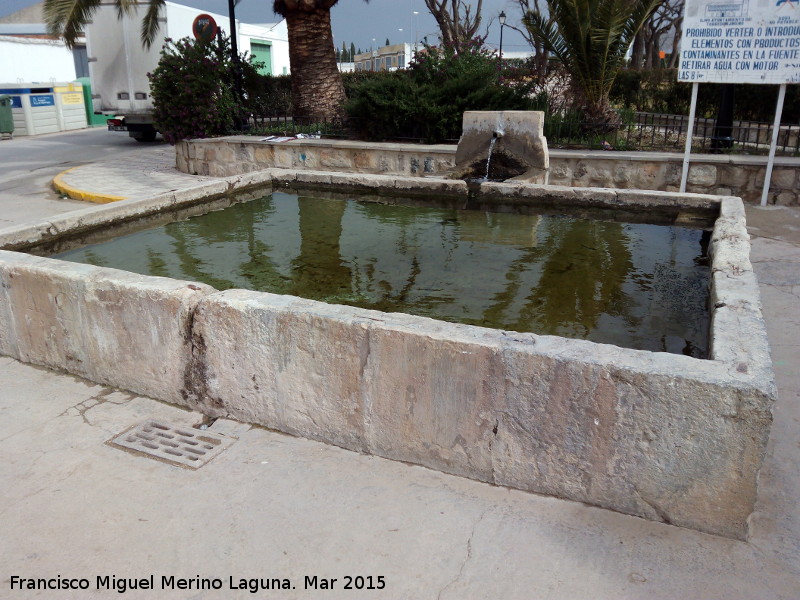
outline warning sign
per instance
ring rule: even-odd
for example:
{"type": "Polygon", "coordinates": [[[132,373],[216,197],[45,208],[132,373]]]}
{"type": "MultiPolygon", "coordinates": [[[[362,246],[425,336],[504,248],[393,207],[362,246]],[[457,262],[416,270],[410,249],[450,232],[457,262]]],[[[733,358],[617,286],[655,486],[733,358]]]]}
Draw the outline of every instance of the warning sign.
{"type": "Polygon", "coordinates": [[[690,82],[737,83],[768,84],[800,83],[800,0],[686,0],[678,80],[690,82]]]}

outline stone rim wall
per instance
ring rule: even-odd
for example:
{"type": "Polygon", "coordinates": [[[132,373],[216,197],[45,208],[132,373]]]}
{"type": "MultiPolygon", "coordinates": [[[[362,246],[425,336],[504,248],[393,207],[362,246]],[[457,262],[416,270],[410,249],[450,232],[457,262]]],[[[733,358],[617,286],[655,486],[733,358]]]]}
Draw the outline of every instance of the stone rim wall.
{"type": "MultiPolygon", "coordinates": [[[[176,145],[176,160],[178,169],[185,173],[225,177],[270,168],[335,171],[412,176],[444,176],[456,167],[456,146],[374,143],[305,139],[279,143],[262,141],[252,136],[232,136],[221,138],[182,141],[176,145]]],[[[683,156],[679,153],[572,151],[549,148],[550,169],[547,184],[577,187],[601,187],[678,192],[683,156]]],[[[749,156],[693,154],[687,180],[687,192],[740,197],[746,202],[757,204],[760,200],[766,166],[766,156],[749,156]]],[[[800,158],[777,157],[773,171],[768,204],[800,205],[800,158]]]]}
{"type": "MultiPolygon", "coordinates": [[[[533,187],[520,184],[484,184],[484,201],[504,195],[516,200],[546,195],[552,201],[621,204],[639,199],[640,206],[716,207],[720,215],[713,234],[714,301],[711,360],[631,350],[579,340],[498,331],[241,290],[218,292],[207,286],[0,251],[0,353],[217,415],[225,415],[357,450],[498,484],[593,504],[634,515],[744,540],[756,496],[758,471],[765,451],[775,391],[739,199],[607,191],[596,200],[590,190],[533,187]]],[[[277,171],[231,179],[186,193],[123,203],[0,233],[3,245],[19,247],[177,204],[197,202],[205,193],[218,194],[267,182],[389,186],[464,196],[463,182],[370,176],[277,171]]]]}

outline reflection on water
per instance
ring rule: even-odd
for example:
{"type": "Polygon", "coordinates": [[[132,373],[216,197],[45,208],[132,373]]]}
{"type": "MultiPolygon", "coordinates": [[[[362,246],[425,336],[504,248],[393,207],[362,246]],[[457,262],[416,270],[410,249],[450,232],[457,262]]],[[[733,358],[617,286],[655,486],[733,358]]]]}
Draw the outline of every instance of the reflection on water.
{"type": "Polygon", "coordinates": [[[61,254],[57,258],[149,274],[201,281],[220,289],[246,288],[392,312],[402,312],[495,328],[580,338],[634,348],[705,356],[707,344],[709,272],[702,259],[702,231],[668,226],[617,223],[560,217],[501,214],[314,198],[277,192],[263,199],[61,254]]]}

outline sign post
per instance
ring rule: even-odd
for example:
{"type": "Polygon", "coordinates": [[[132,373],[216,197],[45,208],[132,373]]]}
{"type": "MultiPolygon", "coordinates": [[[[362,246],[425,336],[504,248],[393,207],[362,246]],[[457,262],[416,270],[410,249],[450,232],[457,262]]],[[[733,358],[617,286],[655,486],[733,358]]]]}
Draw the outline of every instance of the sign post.
{"type": "Polygon", "coordinates": [[[689,120],[687,128],[687,133],[681,179],[680,189],[680,193],[686,192],[686,186],[690,159],[693,131],[695,119],[697,98],[699,84],[696,82],[692,84],[689,120]]]}
{"type": "MultiPolygon", "coordinates": [[[[681,56],[678,75],[679,81],[698,83],[780,84],[778,109],[773,130],[770,156],[765,177],[762,204],[766,204],[786,84],[800,84],[800,0],[732,0],[724,2],[717,0],[686,0],[681,45],[681,56]]],[[[681,188],[685,189],[685,180],[682,179],[681,188]]]]}
{"type": "Polygon", "coordinates": [[[780,126],[781,117],[782,113],[786,90],[786,84],[781,84],[778,97],[775,116],[773,126],[771,143],[767,167],[765,174],[765,181],[760,204],[762,206],[766,206],[768,197],[769,184],[771,178],[774,162],[775,153],[780,126]]]}

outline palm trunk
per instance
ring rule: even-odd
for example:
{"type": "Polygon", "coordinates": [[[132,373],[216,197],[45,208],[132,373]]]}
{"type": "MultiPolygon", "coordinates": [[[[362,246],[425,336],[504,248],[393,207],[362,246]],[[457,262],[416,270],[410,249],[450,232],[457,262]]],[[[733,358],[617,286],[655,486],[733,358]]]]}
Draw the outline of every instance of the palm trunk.
{"type": "Polygon", "coordinates": [[[343,106],[345,99],[344,87],[336,64],[329,8],[320,8],[313,10],[287,10],[285,16],[287,20],[292,78],[292,96],[294,116],[334,119],[343,116],[343,106]]]}

